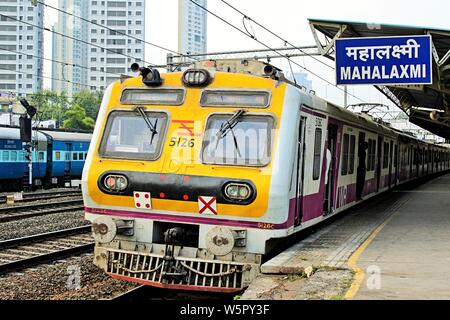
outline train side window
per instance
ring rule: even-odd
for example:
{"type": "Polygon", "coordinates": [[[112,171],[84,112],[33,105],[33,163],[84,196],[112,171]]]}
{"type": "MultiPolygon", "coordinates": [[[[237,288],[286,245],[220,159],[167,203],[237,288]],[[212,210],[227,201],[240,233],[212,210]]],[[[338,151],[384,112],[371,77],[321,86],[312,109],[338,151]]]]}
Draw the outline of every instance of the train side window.
{"type": "Polygon", "coordinates": [[[12,162],[17,162],[17,151],[11,151],[10,156],[11,163],[12,162]]]}
{"type": "Polygon", "coordinates": [[[341,171],[341,175],[343,176],[347,175],[348,171],[349,151],[349,136],[348,134],[344,134],[343,143],[342,160],[341,171]]]}
{"type": "Polygon", "coordinates": [[[73,155],[72,160],[77,161],[78,159],[78,153],[74,152],[76,153],[73,153],[73,155]]]}
{"type": "Polygon", "coordinates": [[[3,151],[2,154],[2,161],[4,162],[8,162],[9,160],[9,152],[7,151],[3,151]]]}
{"type": "Polygon", "coordinates": [[[398,146],[399,145],[395,144],[394,151],[394,162],[393,167],[397,168],[395,167],[397,167],[398,155],[398,146]]]}
{"type": "Polygon", "coordinates": [[[353,174],[354,173],[355,165],[355,159],[356,141],[356,137],[355,135],[351,135],[350,139],[350,143],[349,160],[349,168],[348,172],[349,174],[353,174]]]}
{"type": "Polygon", "coordinates": [[[315,132],[314,154],[313,167],[313,180],[318,180],[320,176],[321,153],[322,145],[322,129],[318,128],[317,128],[315,132]]]}
{"type": "Polygon", "coordinates": [[[376,140],[372,140],[373,147],[372,148],[372,171],[376,170],[375,169],[376,158],[377,154],[376,155],[377,151],[376,153],[377,148],[377,144],[376,140]]]}
{"type": "Polygon", "coordinates": [[[82,153],[78,153],[78,156],[79,160],[84,160],[84,154],[82,153]]]}
{"type": "Polygon", "coordinates": [[[55,160],[58,160],[58,162],[61,158],[61,152],[57,151],[56,153],[55,151],[55,160]]]}
{"type": "Polygon", "coordinates": [[[384,169],[388,168],[389,164],[389,143],[385,142],[384,144],[383,157],[383,169],[384,169]]]}
{"type": "Polygon", "coordinates": [[[375,150],[375,145],[374,147],[375,140],[371,139],[368,140],[367,160],[367,171],[369,172],[374,170],[375,150]]]}
{"type": "Polygon", "coordinates": [[[41,151],[39,152],[38,153],[38,161],[44,161],[45,157],[45,153],[41,151]]]}
{"type": "Polygon", "coordinates": [[[70,161],[70,152],[66,152],[65,155],[65,161],[70,161]]]}

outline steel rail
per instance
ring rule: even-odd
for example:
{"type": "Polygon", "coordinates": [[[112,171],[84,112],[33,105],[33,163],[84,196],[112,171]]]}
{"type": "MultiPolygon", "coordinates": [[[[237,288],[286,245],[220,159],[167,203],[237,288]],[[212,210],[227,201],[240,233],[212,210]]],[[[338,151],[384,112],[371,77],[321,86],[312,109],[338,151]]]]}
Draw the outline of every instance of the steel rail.
{"type": "MultiPolygon", "coordinates": [[[[8,240],[0,241],[0,259],[9,262],[4,263],[0,262],[0,275],[11,271],[18,270],[31,266],[41,264],[59,259],[65,257],[91,251],[94,247],[94,241],[90,242],[84,239],[78,240],[80,244],[70,244],[66,241],[71,239],[70,237],[80,236],[86,234],[90,231],[91,226],[83,226],[79,227],[51,232],[8,240]],[[34,246],[38,250],[51,252],[42,252],[42,254],[35,254],[26,250],[34,246]],[[5,251],[23,248],[23,247],[28,246],[19,253],[5,253],[5,251]],[[46,244],[46,242],[53,242],[46,246],[54,246],[56,250],[48,249],[44,249],[41,246],[46,244]],[[3,257],[17,256],[18,260],[3,257]],[[61,241],[59,245],[55,245],[58,241],[61,241]],[[64,249],[56,249],[61,246],[64,249]],[[25,256],[21,259],[21,253],[25,256]]],[[[77,242],[76,237],[72,241],[77,242]]]]}

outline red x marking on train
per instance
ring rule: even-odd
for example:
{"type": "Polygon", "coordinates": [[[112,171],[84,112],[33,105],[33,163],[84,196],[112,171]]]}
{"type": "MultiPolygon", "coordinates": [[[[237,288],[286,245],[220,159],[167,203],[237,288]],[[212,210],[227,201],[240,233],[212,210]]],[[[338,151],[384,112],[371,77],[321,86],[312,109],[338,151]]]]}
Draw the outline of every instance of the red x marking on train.
{"type": "Polygon", "coordinates": [[[216,197],[212,197],[200,196],[198,198],[199,209],[199,213],[201,214],[214,215],[218,215],[217,208],[217,201],[216,197]]]}
{"type": "Polygon", "coordinates": [[[178,132],[178,136],[183,136],[194,137],[201,136],[201,134],[197,134],[195,133],[195,129],[194,127],[195,121],[191,120],[174,120],[171,122],[180,124],[179,127],[179,131],[183,130],[183,132],[178,132]]]}

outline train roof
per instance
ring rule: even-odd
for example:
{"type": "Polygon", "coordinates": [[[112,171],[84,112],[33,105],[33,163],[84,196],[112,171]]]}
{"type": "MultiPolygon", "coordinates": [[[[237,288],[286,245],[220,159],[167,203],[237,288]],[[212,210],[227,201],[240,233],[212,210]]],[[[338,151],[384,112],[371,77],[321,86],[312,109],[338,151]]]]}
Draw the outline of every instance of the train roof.
{"type": "Polygon", "coordinates": [[[83,133],[67,132],[52,131],[42,130],[38,130],[48,136],[50,136],[53,140],[64,141],[81,141],[90,142],[92,138],[92,134],[83,133]]]}
{"type": "MultiPolygon", "coordinates": [[[[20,140],[21,140],[20,133],[20,129],[16,128],[10,128],[0,127],[0,139],[20,140]]],[[[36,133],[37,133],[38,141],[44,142],[48,141],[45,135],[39,132],[33,131],[33,139],[36,139],[36,133]]]]}

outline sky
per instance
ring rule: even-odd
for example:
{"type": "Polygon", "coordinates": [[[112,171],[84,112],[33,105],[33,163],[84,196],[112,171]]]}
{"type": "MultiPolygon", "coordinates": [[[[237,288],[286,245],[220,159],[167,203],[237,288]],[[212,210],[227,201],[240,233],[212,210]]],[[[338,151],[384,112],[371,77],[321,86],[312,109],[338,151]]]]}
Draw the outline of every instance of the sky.
{"type": "MultiPolygon", "coordinates": [[[[294,44],[300,46],[315,44],[308,22],[308,18],[394,24],[446,29],[450,29],[450,2],[446,0],[378,0],[374,1],[364,0],[315,0],[311,1],[297,0],[226,0],[231,4],[252,18],[294,44]]],[[[178,0],[144,0],[146,4],[146,40],[177,51],[178,35],[178,0]]],[[[213,16],[208,15],[208,52],[239,50],[258,49],[264,48],[251,39],[235,30],[213,16]]],[[[318,95],[342,106],[344,98],[342,91],[310,74],[309,78],[313,81],[313,88],[318,95]]],[[[220,0],[208,0],[208,9],[242,29],[242,16],[229,8],[220,0]]],[[[374,88],[369,86],[349,87],[349,93],[369,102],[392,104],[374,88]]],[[[307,57],[293,60],[334,83],[334,71],[307,57]]],[[[166,52],[146,45],[146,61],[156,64],[166,64],[166,52]]],[[[284,43],[254,25],[255,37],[272,47],[283,47],[284,43]]],[[[57,21],[57,15],[52,9],[46,9],[44,23],[47,28],[57,21]]],[[[285,58],[271,61],[288,73],[289,69],[285,58]]],[[[51,76],[51,63],[46,63],[44,69],[45,76],[51,76]]],[[[45,56],[51,59],[51,45],[45,45],[45,56]]],[[[45,32],[45,43],[51,44],[51,33],[45,32]]],[[[58,6],[58,0],[45,0],[51,6],[58,6]]],[[[349,104],[361,102],[350,96],[349,104]]],[[[294,72],[304,71],[299,67],[292,65],[294,72]]],[[[50,81],[46,81],[45,86],[50,87],[50,81]]]]}

